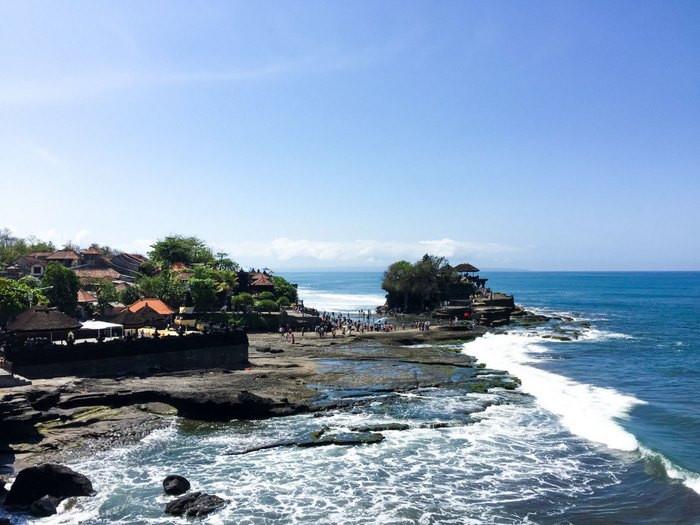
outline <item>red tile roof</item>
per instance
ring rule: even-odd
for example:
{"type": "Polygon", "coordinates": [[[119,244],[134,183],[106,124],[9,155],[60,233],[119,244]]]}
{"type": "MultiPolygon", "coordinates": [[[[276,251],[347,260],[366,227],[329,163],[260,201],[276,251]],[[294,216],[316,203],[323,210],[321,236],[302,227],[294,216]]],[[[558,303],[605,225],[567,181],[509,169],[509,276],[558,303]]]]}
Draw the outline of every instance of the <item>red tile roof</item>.
{"type": "Polygon", "coordinates": [[[251,275],[251,281],[250,286],[274,286],[273,282],[272,282],[268,276],[262,273],[255,273],[251,275]]]}
{"type": "Polygon", "coordinates": [[[97,297],[94,293],[80,289],[77,295],[77,299],[78,303],[92,303],[97,302],[97,297]]]}
{"type": "Polygon", "coordinates": [[[156,298],[148,298],[146,299],[142,299],[128,306],[128,310],[133,313],[137,312],[146,307],[148,307],[155,311],[159,314],[164,315],[171,315],[176,313],[162,301],[156,298]]]}

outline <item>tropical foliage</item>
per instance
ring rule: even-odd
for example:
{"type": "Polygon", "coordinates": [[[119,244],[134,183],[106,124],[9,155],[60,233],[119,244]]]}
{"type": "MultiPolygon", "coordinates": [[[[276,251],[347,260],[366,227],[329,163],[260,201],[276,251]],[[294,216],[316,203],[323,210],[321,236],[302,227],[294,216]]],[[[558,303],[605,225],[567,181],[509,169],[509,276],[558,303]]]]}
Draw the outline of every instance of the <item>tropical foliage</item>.
{"type": "Polygon", "coordinates": [[[178,263],[182,263],[186,265],[190,265],[198,263],[213,264],[215,261],[212,251],[202,240],[196,237],[186,237],[179,235],[172,235],[158,241],[151,246],[150,258],[157,263],[169,268],[172,264],[178,263]]]}
{"type": "Polygon", "coordinates": [[[103,281],[99,286],[97,290],[97,294],[98,306],[101,312],[104,312],[109,303],[119,301],[119,294],[114,284],[108,281],[103,281]]]}
{"type": "Polygon", "coordinates": [[[46,297],[34,286],[30,286],[25,282],[12,280],[4,278],[0,278],[0,325],[4,325],[9,320],[23,311],[27,310],[30,306],[47,303],[46,297]]]}
{"type": "Polygon", "coordinates": [[[46,268],[42,281],[42,288],[45,288],[45,294],[51,305],[56,307],[61,311],[70,315],[74,315],[77,308],[77,295],[79,288],[79,280],[74,272],[58,263],[49,263],[46,268]]]}
{"type": "Polygon", "coordinates": [[[10,264],[20,257],[35,252],[51,252],[55,251],[55,246],[50,242],[40,241],[34,237],[30,237],[26,239],[15,237],[9,229],[4,228],[0,230],[0,266],[5,266],[10,264]]]}
{"type": "Polygon", "coordinates": [[[387,301],[389,308],[400,310],[406,312],[421,312],[438,306],[441,301],[447,298],[450,286],[459,281],[459,275],[449,264],[448,260],[442,257],[426,254],[418,261],[412,264],[404,260],[393,263],[386,271],[383,278],[382,287],[387,293],[387,301]]]}

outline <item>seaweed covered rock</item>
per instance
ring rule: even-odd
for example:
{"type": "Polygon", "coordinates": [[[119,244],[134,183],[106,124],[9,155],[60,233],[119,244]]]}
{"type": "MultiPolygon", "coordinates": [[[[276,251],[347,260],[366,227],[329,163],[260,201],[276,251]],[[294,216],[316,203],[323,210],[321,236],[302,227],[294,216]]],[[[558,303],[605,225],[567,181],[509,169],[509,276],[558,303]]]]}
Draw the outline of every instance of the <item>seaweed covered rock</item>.
{"type": "Polygon", "coordinates": [[[193,492],[188,494],[181,496],[167,504],[165,508],[165,513],[174,516],[197,517],[205,516],[222,508],[226,505],[227,501],[217,496],[199,492],[193,492]]]}
{"type": "Polygon", "coordinates": [[[72,496],[90,496],[94,494],[92,484],[87,477],[62,465],[46,463],[38,466],[26,468],[19,472],[7,495],[5,502],[5,506],[27,506],[47,495],[61,500],[72,496]]]}
{"type": "Polygon", "coordinates": [[[187,492],[191,487],[190,483],[185,477],[177,475],[169,475],[162,481],[164,492],[169,495],[181,495],[187,492]]]}

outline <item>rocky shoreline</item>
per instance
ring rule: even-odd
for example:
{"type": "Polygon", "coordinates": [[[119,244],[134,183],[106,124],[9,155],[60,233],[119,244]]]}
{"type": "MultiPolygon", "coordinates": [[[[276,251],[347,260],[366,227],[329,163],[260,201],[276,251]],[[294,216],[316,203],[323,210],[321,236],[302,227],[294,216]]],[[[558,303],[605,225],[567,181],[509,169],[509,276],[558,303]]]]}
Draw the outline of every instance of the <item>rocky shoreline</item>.
{"type": "Polygon", "coordinates": [[[507,374],[478,368],[474,359],[446,346],[420,348],[424,344],[437,341],[467,341],[484,333],[482,329],[467,332],[403,330],[391,333],[371,333],[352,337],[322,338],[308,334],[292,346],[275,334],[254,334],[250,336],[250,366],[244,370],[218,370],[114,379],[62,378],[35,381],[32,385],[0,390],[0,420],[3,430],[0,440],[0,472],[8,476],[23,468],[48,461],[62,462],[103,449],[136,441],[155,429],[171,424],[175,417],[208,421],[227,421],[233,419],[255,419],[326,410],[359,402],[356,397],[330,394],[349,391],[366,393],[409,390],[429,386],[442,386],[455,381],[470,383],[477,392],[496,386],[515,388],[519,382],[507,374]]]}
{"type": "MultiPolygon", "coordinates": [[[[413,329],[322,338],[310,333],[290,344],[276,334],[250,334],[249,365],[245,370],[212,370],[107,379],[70,377],[34,381],[32,385],[0,390],[0,478],[12,477],[23,469],[49,463],[69,463],[98,451],[134,443],[156,429],[175,424],[187,427],[205,422],[225,422],[235,419],[248,420],[347,409],[369,402],[381,395],[431,387],[458,387],[474,393],[486,393],[490,388],[516,389],[521,382],[504,371],[486,369],[473,358],[461,352],[461,344],[487,333],[484,328],[463,329],[445,326],[424,332],[413,329]]],[[[320,428],[306,437],[270,443],[229,453],[244,454],[275,447],[302,447],[370,445],[383,441],[382,430],[407,430],[407,425],[392,423],[389,427],[367,425],[342,431],[320,428]]],[[[514,324],[524,326],[549,322],[551,318],[522,310],[514,316],[514,324]]]]}

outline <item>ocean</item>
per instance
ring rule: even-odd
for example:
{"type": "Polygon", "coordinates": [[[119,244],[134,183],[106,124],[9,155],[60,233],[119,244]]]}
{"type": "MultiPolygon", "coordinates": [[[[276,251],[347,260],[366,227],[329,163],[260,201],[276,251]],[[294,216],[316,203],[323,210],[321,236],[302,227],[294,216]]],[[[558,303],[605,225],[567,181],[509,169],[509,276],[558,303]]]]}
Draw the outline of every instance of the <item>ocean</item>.
{"type": "MultiPolygon", "coordinates": [[[[221,495],[232,501],[224,510],[205,519],[203,523],[435,524],[700,524],[700,273],[617,273],[495,272],[485,274],[492,289],[514,293],[518,303],[536,311],[565,316],[566,320],[532,328],[507,328],[465,344],[453,345],[456,350],[475,356],[489,368],[507,370],[522,379],[521,391],[480,394],[433,388],[397,395],[383,395],[361,408],[315,416],[301,415],[264,421],[172,426],[155,432],[139,443],[76,460],[73,467],[90,475],[100,493],[41,523],[174,523],[161,512],[166,499],[160,493],[160,482],[165,472],[185,473],[196,488],[221,495]],[[272,449],[239,457],[224,452],[325,426],[347,426],[370,421],[408,421],[411,430],[385,432],[387,439],[378,446],[311,449],[272,449]],[[425,422],[462,420],[468,412],[472,423],[437,429],[420,427],[425,422]]],[[[283,275],[298,283],[304,303],[322,310],[353,312],[382,304],[381,272],[292,272],[283,275]]]]}

